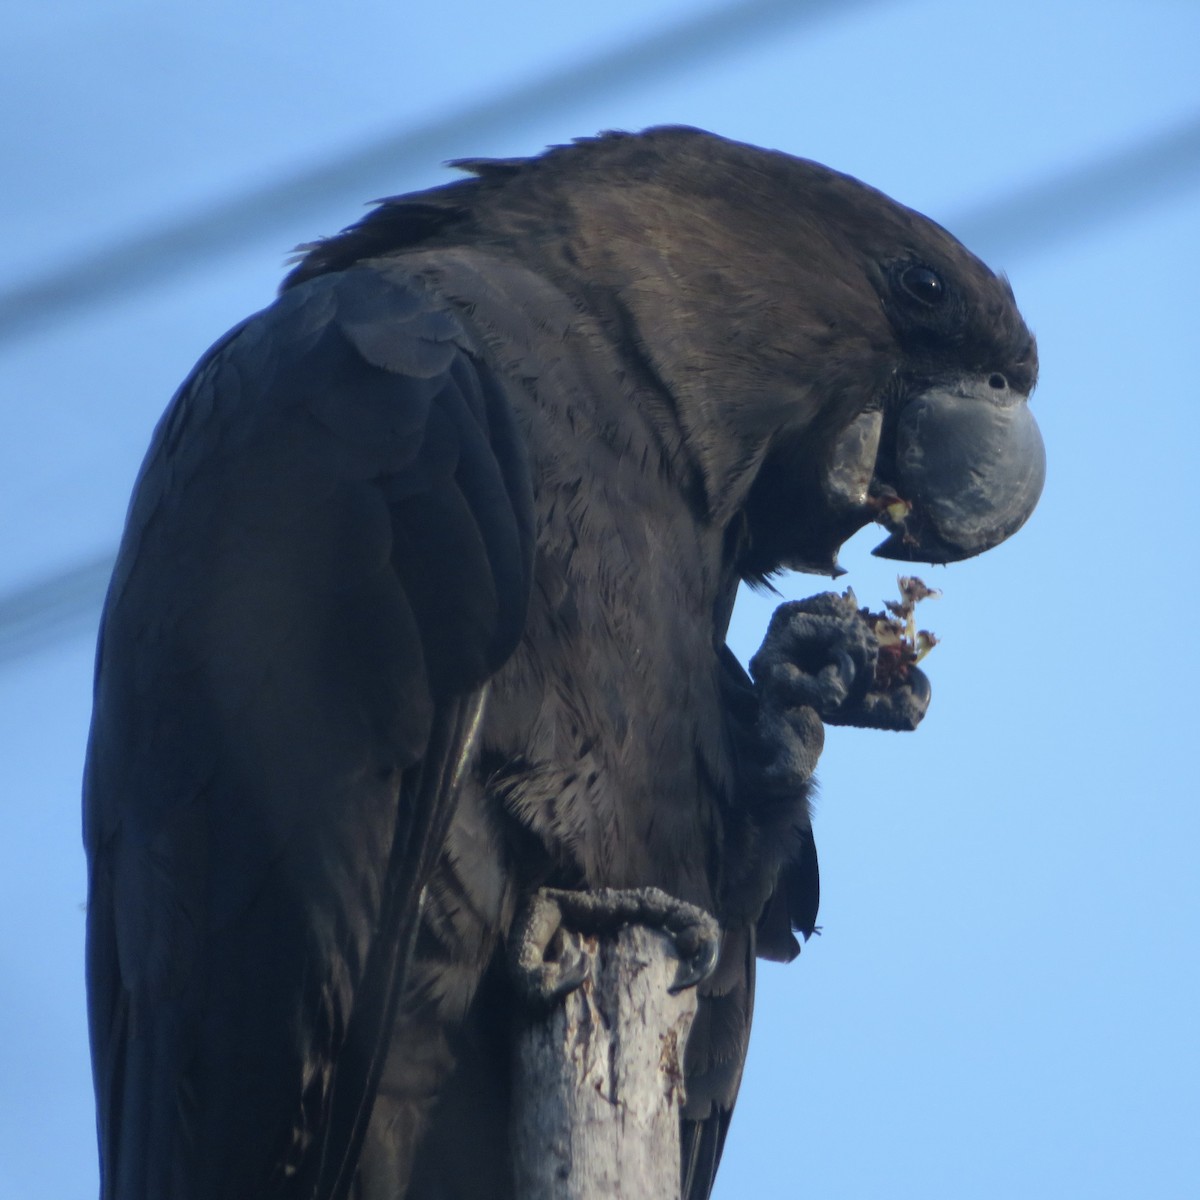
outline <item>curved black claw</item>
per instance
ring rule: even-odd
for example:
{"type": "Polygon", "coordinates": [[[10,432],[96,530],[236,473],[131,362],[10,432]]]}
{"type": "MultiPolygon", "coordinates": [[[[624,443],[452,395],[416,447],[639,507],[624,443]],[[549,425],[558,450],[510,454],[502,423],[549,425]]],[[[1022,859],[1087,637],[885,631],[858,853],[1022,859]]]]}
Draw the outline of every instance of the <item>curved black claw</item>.
{"type": "Polygon", "coordinates": [[[927,712],[931,698],[931,687],[927,676],[919,668],[909,665],[903,682],[896,682],[881,690],[870,690],[863,696],[860,706],[849,708],[827,720],[832,724],[851,725],[857,727],[896,731],[914,731],[927,712]]]}
{"type": "Polygon", "coordinates": [[[668,991],[673,994],[697,985],[709,977],[716,968],[720,949],[720,930],[714,917],[696,906],[666,897],[674,905],[678,906],[678,923],[665,929],[673,936],[679,960],[674,979],[668,991]]]}
{"type": "Polygon", "coordinates": [[[679,962],[670,990],[674,993],[696,985],[714,970],[719,952],[720,934],[716,919],[702,909],[671,896],[657,888],[578,891],[543,888],[532,896],[514,924],[512,951],[513,974],[529,1001],[542,1006],[572,991],[582,983],[587,973],[587,955],[579,946],[580,936],[612,934],[624,926],[638,924],[661,930],[673,939],[679,962]]]}
{"type": "Polygon", "coordinates": [[[764,698],[779,707],[809,706],[826,720],[849,702],[859,702],[873,680],[879,644],[852,599],[833,593],[822,593],[809,598],[780,605],[771,618],[763,644],[751,660],[750,672],[764,698]]]}
{"type": "Polygon", "coordinates": [[[880,641],[850,592],[843,595],[825,593],[779,606],[772,618],[763,645],[751,661],[750,670],[765,706],[783,710],[809,706],[828,724],[892,730],[914,730],[928,709],[931,693],[928,678],[912,665],[906,666],[902,675],[893,675],[884,687],[877,683],[880,641]]]}
{"type": "Polygon", "coordinates": [[[541,1008],[570,993],[582,984],[587,974],[588,958],[578,941],[570,937],[562,910],[556,900],[557,893],[544,888],[531,897],[519,912],[514,922],[510,944],[511,975],[530,1006],[541,1008]]]}

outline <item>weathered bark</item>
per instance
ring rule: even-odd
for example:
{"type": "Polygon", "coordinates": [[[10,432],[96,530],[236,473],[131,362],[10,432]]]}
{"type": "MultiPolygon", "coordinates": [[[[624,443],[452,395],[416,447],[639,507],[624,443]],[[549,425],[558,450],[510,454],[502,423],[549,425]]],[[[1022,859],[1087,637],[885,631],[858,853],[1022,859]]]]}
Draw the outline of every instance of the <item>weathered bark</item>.
{"type": "Polygon", "coordinates": [[[711,917],[658,893],[592,893],[564,902],[562,892],[536,902],[527,919],[525,943],[516,966],[533,998],[529,1019],[516,1038],[513,1141],[516,1193],[523,1200],[676,1200],[680,1193],[679,1113],[684,1096],[683,1053],[697,1004],[695,985],[711,966],[718,931],[711,917]],[[554,961],[547,965],[544,956],[551,945],[554,961]]]}

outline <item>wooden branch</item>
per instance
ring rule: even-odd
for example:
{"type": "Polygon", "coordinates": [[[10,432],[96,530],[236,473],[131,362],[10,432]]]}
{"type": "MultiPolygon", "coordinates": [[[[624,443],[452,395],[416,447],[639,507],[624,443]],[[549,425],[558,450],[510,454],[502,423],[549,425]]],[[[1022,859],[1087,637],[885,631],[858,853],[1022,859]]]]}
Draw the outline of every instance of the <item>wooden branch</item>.
{"type": "Polygon", "coordinates": [[[680,1193],[679,1113],[684,1097],[683,1055],[698,1000],[694,984],[712,968],[718,936],[713,918],[660,893],[542,893],[525,918],[526,941],[515,966],[533,1000],[528,1022],[518,1035],[515,1052],[513,1148],[516,1194],[521,1200],[678,1200],[680,1193]]]}

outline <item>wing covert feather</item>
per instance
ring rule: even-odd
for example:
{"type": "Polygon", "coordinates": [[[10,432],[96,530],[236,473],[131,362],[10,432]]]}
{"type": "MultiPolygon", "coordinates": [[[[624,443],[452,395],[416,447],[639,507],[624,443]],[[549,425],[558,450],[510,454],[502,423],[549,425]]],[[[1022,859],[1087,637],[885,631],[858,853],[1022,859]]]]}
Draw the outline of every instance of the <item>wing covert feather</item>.
{"type": "Polygon", "coordinates": [[[328,1196],[357,1136],[415,919],[420,889],[452,811],[452,769],[468,745],[481,693],[522,633],[533,548],[529,473],[502,388],[454,315],[433,301],[419,283],[359,268],[302,283],[216,344],[181,388],[158,427],[135,491],[102,625],[85,790],[85,837],[90,863],[88,974],[105,1198],[328,1196]]]}

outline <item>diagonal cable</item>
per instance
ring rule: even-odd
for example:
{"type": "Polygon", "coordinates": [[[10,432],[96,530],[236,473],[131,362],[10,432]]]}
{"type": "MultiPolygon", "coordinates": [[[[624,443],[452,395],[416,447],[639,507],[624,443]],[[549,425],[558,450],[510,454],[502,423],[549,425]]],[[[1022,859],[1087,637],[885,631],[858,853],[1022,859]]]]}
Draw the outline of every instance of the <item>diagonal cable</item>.
{"type": "Polygon", "coordinates": [[[1200,184],[1200,114],[1190,114],[1185,120],[1105,156],[1018,189],[998,199],[965,212],[950,226],[956,236],[983,258],[1007,262],[1042,251],[1053,244],[1064,243],[1093,228],[1175,196],[1187,188],[1200,184]]]}
{"type": "Polygon", "coordinates": [[[75,634],[94,635],[115,557],[113,550],[0,596],[0,667],[75,634]]]}
{"type": "Polygon", "coordinates": [[[722,57],[793,26],[854,12],[873,0],[736,0],[721,7],[675,23],[645,38],[557,69],[539,79],[418,126],[379,139],[271,183],[231,197],[202,212],[190,214],[108,246],[35,279],[0,292],[0,343],[86,308],[96,306],[230,254],[255,239],[287,225],[300,228],[350,196],[358,200],[394,190],[398,179],[427,169],[468,138],[476,147],[522,123],[573,108],[650,80],[661,81],[714,57],[722,57]]]}

